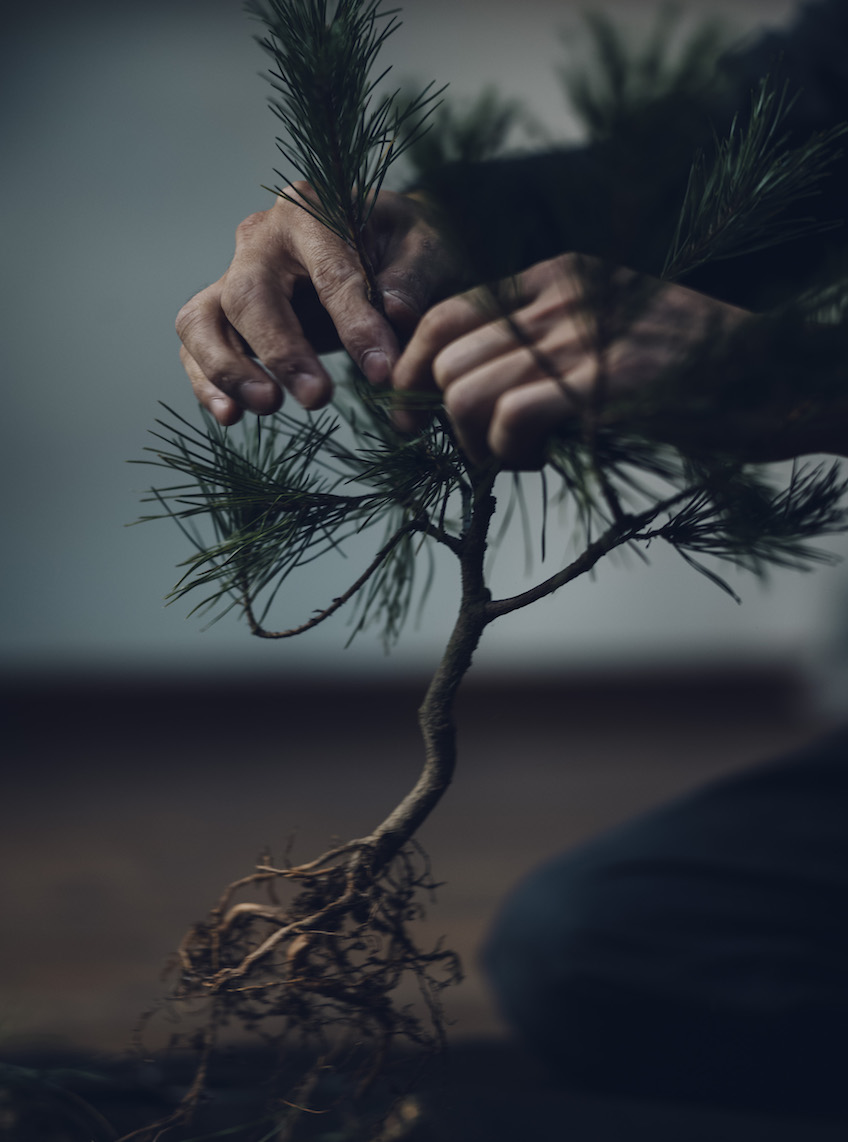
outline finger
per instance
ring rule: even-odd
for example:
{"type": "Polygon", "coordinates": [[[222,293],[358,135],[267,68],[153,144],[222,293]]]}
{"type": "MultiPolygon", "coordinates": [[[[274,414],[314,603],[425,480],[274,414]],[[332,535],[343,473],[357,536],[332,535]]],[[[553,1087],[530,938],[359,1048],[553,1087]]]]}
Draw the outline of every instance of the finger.
{"type": "Polygon", "coordinates": [[[312,409],[324,406],[332,395],[332,382],[305,335],[290,303],[295,281],[290,275],[246,268],[242,261],[234,260],[225,280],[221,300],[222,310],[227,320],[279,385],[289,391],[302,406],[312,409]]]}
{"type": "Polygon", "coordinates": [[[370,302],[363,270],[356,252],[297,204],[302,202],[309,206],[315,195],[305,183],[297,183],[288,188],[287,197],[279,197],[258,226],[248,219],[239,227],[236,256],[233,267],[238,273],[243,265],[249,272],[241,287],[251,290],[250,271],[253,266],[278,266],[277,300],[270,308],[262,305],[263,298],[274,294],[274,282],[260,281],[250,308],[245,311],[245,319],[234,323],[273,374],[297,378],[298,369],[308,364],[307,372],[324,384],[297,379],[294,384],[304,390],[314,389],[317,401],[324,403],[330,394],[329,380],[296,320],[289,300],[298,281],[308,280],[333,325],[344,348],[373,384],[384,384],[399,353],[397,339],[388,321],[370,302]],[[268,258],[269,245],[282,251],[278,259],[268,258]]]}
{"type": "MultiPolygon", "coordinates": [[[[491,320],[491,313],[485,309],[479,292],[472,291],[440,303],[424,314],[412,338],[395,366],[392,377],[393,386],[400,394],[432,391],[437,387],[433,372],[433,363],[438,354],[454,341],[491,320]]],[[[403,430],[412,430],[416,426],[414,417],[400,408],[394,415],[397,426],[403,430]]]]}
{"type": "Polygon", "coordinates": [[[377,276],[377,283],[380,288],[386,317],[401,338],[407,339],[412,336],[420,320],[434,302],[454,291],[452,285],[457,279],[457,270],[443,242],[427,227],[419,225],[395,241],[390,249],[385,252],[382,268],[377,276]]]}
{"type": "MultiPolygon", "coordinates": [[[[264,384],[269,385],[268,373],[306,408],[317,408],[327,403],[332,393],[332,383],[315,350],[306,337],[292,306],[292,297],[298,284],[304,276],[292,249],[292,217],[316,225],[298,207],[279,198],[271,210],[251,215],[237,227],[235,256],[220,284],[220,307],[225,319],[266,370],[264,384]]],[[[205,361],[198,357],[198,362],[205,372],[205,361]]],[[[240,394],[230,391],[230,395],[238,400],[240,394]]]]}
{"type": "Polygon", "coordinates": [[[479,328],[451,343],[434,359],[433,370],[435,381],[445,394],[445,405],[470,456],[479,463],[487,456],[489,427],[498,401],[510,390],[550,376],[578,402],[579,396],[567,381],[559,379],[574,373],[585,354],[577,320],[555,308],[534,306],[518,312],[515,322],[498,321],[479,328]]]}
{"type": "Polygon", "coordinates": [[[400,194],[382,190],[367,224],[376,274],[376,282],[381,294],[384,312],[393,329],[404,339],[411,336],[420,318],[435,301],[458,290],[450,287],[457,278],[457,266],[446,245],[431,219],[432,207],[415,194],[400,194]]]}
{"type": "Polygon", "coordinates": [[[221,305],[222,282],[218,282],[200,293],[181,309],[176,320],[176,328],[187,354],[183,361],[196,392],[201,389],[200,400],[212,411],[213,388],[223,394],[240,408],[264,415],[279,407],[281,396],[279,388],[250,356],[245,344],[226,318],[221,305]],[[187,361],[193,362],[193,370],[189,369],[187,361]],[[199,380],[202,375],[206,385],[199,380]]]}
{"type": "Polygon", "coordinates": [[[597,375],[597,361],[585,357],[580,365],[566,379],[564,384],[548,377],[510,390],[499,399],[493,412],[488,431],[487,444],[492,454],[507,468],[518,470],[531,470],[541,468],[545,461],[546,445],[551,435],[581,413],[582,403],[574,400],[574,391],[587,391],[595,383],[597,375]]]}
{"type": "Polygon", "coordinates": [[[571,367],[575,347],[579,342],[581,328],[574,316],[564,311],[561,306],[541,306],[537,300],[533,305],[480,326],[455,340],[439,353],[433,368],[435,383],[443,390],[460,378],[518,348],[524,348],[541,355],[563,360],[571,367]]]}
{"type": "MultiPolygon", "coordinates": [[[[373,385],[384,385],[389,381],[392,368],[400,353],[397,337],[386,315],[379,312],[380,298],[369,300],[367,283],[361,265],[353,252],[341,243],[329,245],[323,233],[315,240],[300,239],[298,251],[300,261],[313,286],[321,304],[331,319],[343,347],[373,385]]],[[[400,308],[406,308],[403,299],[400,308]]]]}
{"type": "Polygon", "coordinates": [[[235,424],[241,419],[243,410],[236,402],[208,380],[197,363],[191,356],[185,346],[180,347],[180,359],[187,374],[198,402],[223,426],[229,426],[235,424]]]}
{"type": "MultiPolygon", "coordinates": [[[[482,463],[489,455],[488,440],[490,425],[498,403],[511,389],[527,385],[544,377],[544,370],[529,350],[521,348],[514,348],[445,385],[444,404],[456,430],[459,441],[466,454],[476,463],[482,463]]],[[[441,386],[441,354],[434,363],[434,373],[441,386]]]]}

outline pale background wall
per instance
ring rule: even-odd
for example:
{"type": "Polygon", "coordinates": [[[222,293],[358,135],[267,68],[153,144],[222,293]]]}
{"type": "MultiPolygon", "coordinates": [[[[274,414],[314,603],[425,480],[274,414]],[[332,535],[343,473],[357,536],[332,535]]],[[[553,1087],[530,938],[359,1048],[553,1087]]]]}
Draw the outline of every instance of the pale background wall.
{"type": "MultiPolygon", "coordinates": [[[[190,293],[219,275],[231,255],[233,230],[243,216],[270,203],[260,184],[273,179],[275,122],[265,107],[264,61],[237,0],[172,0],[168,3],[47,3],[19,13],[5,29],[2,115],[6,162],[0,193],[4,209],[3,338],[3,526],[2,667],[14,670],[47,667],[214,671],[270,665],[299,670],[383,670],[428,665],[444,637],[453,609],[450,573],[443,573],[420,630],[387,663],[375,638],[364,636],[342,655],[347,634],[342,618],[288,646],[259,644],[232,620],[203,633],[179,605],[164,611],[161,599],[175,579],[174,564],[187,554],[180,536],[166,524],[124,528],[139,512],[136,492],[148,485],[149,471],[124,464],[140,453],[161,399],[190,415],[193,404],[177,360],[173,316],[190,293]]],[[[778,575],[768,592],[730,574],[746,600],[740,609],[672,556],[657,552],[652,568],[613,566],[491,632],[479,660],[490,667],[727,653],[814,656],[833,625],[833,606],[845,588],[845,570],[778,575]]],[[[552,70],[560,51],[554,30],[577,23],[577,2],[450,3],[410,0],[392,48],[397,73],[451,81],[453,95],[473,94],[488,80],[525,99],[537,116],[559,135],[570,130],[552,70]]],[[[358,572],[355,555],[347,564],[319,568],[287,593],[281,622],[295,621],[346,586],[358,572]]],[[[729,13],[739,33],[787,18],[795,5],[786,1],[689,2],[686,11],[729,13]]],[[[604,5],[636,28],[654,6],[631,2],[604,5]]],[[[520,578],[524,553],[502,556],[505,577],[520,578]]],[[[550,542],[553,558],[568,542],[550,542]]]]}

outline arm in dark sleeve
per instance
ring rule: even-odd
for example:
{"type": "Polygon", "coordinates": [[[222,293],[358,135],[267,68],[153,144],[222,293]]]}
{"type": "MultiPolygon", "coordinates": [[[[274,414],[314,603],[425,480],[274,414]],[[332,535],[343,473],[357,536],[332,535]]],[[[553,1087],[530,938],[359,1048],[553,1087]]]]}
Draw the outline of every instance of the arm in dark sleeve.
{"type": "MultiPolygon", "coordinates": [[[[726,65],[731,94],[699,106],[695,103],[660,106],[629,136],[548,153],[449,166],[430,173],[421,184],[442,205],[467,262],[472,280],[494,280],[567,250],[591,254],[655,275],[660,273],[680,209],[692,160],[700,148],[709,146],[713,130],[723,133],[737,109],[743,117],[760,76],[776,66],[798,94],[789,123],[795,142],[848,116],[848,3],[838,1],[805,6],[796,22],[782,33],[770,32],[751,46],[728,55],[726,65]]],[[[733,303],[755,309],[769,308],[798,290],[847,239],[843,230],[831,230],[739,259],[714,263],[687,277],[684,283],[733,303]]],[[[822,184],[819,194],[796,205],[796,214],[842,222],[848,207],[848,165],[842,159],[822,184]]]]}
{"type": "Polygon", "coordinates": [[[740,103],[762,75],[777,68],[781,77],[786,79],[797,96],[789,121],[795,136],[807,137],[810,133],[832,127],[848,118],[848,4],[843,0],[820,0],[801,5],[794,21],[784,28],[769,32],[727,54],[724,61],[724,71],[732,82],[740,103]]]}

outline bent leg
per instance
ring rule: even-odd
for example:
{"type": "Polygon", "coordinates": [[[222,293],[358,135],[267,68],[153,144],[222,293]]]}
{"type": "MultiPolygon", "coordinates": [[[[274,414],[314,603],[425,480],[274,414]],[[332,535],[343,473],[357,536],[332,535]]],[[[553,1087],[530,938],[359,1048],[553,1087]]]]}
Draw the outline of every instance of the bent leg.
{"type": "Polygon", "coordinates": [[[506,1019],[564,1083],[588,1089],[778,1110],[831,1113],[848,1105],[848,730],[782,760],[717,783],[559,857],[529,876],[504,905],[484,952],[484,963],[506,1019]]]}

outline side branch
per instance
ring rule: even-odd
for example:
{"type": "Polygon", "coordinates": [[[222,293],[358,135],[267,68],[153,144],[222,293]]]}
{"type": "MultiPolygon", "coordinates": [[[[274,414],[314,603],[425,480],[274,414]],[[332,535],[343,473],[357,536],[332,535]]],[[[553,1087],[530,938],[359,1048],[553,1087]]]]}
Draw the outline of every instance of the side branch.
{"type": "Polygon", "coordinates": [[[580,556],[569,565],[534,587],[513,597],[490,601],[486,608],[487,614],[491,620],[513,612],[529,605],[553,593],[562,586],[590,570],[608,552],[632,536],[633,528],[631,524],[626,527],[616,524],[607,531],[604,535],[589,546],[580,556]]]}
{"type": "Polygon", "coordinates": [[[452,535],[443,528],[428,521],[422,521],[416,529],[436,542],[446,547],[455,555],[460,559],[463,552],[463,540],[458,536],[452,535]]]}
{"type": "Polygon", "coordinates": [[[372,562],[364,572],[344,594],[334,599],[330,606],[319,612],[306,622],[296,627],[287,630],[274,632],[266,630],[256,617],[249,597],[245,595],[243,602],[244,612],[253,635],[268,639],[282,639],[296,636],[315,627],[330,617],[355,595],[381,565],[401,540],[410,533],[421,530],[420,520],[412,520],[403,525],[379,551],[372,562]]]}
{"type": "Polygon", "coordinates": [[[637,515],[627,515],[620,518],[600,537],[586,548],[584,552],[570,564],[534,587],[513,597],[489,601],[485,608],[488,621],[521,609],[553,593],[562,586],[591,570],[600,559],[611,550],[635,537],[643,527],[676,503],[701,489],[689,488],[637,515]]]}

